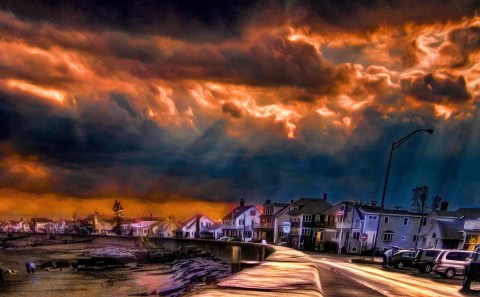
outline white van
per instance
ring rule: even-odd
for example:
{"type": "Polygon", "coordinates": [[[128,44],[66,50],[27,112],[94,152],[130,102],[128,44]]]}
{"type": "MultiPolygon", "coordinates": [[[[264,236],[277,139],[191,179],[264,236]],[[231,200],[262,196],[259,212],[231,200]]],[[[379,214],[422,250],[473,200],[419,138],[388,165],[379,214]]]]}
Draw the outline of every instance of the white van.
{"type": "Polygon", "coordinates": [[[440,253],[435,261],[433,270],[442,277],[447,278],[452,278],[457,275],[464,275],[465,265],[469,263],[468,258],[472,256],[474,253],[473,251],[457,250],[445,250],[440,253]]]}

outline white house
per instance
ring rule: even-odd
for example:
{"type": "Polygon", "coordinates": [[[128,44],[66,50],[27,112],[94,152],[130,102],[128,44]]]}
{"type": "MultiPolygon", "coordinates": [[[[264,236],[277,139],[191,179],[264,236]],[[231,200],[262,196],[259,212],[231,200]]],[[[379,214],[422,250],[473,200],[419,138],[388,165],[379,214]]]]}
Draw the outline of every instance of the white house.
{"type": "Polygon", "coordinates": [[[136,236],[144,237],[147,236],[157,236],[161,225],[165,220],[165,218],[159,217],[153,217],[152,215],[148,217],[142,217],[135,220],[135,222],[131,223],[130,224],[131,231],[131,235],[136,236]]]}
{"type": "Polygon", "coordinates": [[[181,238],[210,238],[209,232],[207,230],[217,222],[213,219],[206,215],[205,214],[197,213],[182,223],[180,228],[176,232],[176,237],[181,238]]]}
{"type": "Polygon", "coordinates": [[[460,208],[454,211],[447,211],[448,203],[444,202],[439,210],[435,210],[427,216],[425,229],[422,231],[421,238],[422,242],[421,246],[425,248],[462,249],[472,250],[476,245],[480,244],[480,208],[460,208]]]}
{"type": "Polygon", "coordinates": [[[253,240],[253,233],[254,227],[260,225],[260,218],[261,212],[256,206],[252,205],[246,205],[243,199],[240,200],[240,205],[228,213],[222,218],[223,226],[223,236],[227,236],[239,238],[244,241],[249,242],[253,240]]]}
{"type": "Polygon", "coordinates": [[[181,226],[182,225],[174,220],[168,219],[161,224],[157,232],[157,236],[163,238],[171,238],[175,237],[176,233],[176,232],[181,226]]]}

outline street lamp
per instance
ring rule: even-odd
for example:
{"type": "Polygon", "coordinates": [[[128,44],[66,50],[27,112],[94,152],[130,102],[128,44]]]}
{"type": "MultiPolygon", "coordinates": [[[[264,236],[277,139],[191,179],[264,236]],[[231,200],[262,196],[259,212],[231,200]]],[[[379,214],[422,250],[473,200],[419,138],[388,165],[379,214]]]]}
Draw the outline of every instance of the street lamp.
{"type": "Polygon", "coordinates": [[[415,134],[419,132],[428,132],[426,133],[431,134],[433,133],[433,129],[417,129],[408,134],[399,140],[397,141],[392,142],[392,144],[388,163],[387,167],[387,171],[385,179],[384,187],[382,196],[381,205],[378,221],[375,235],[374,240],[374,244],[372,250],[372,259],[373,259],[375,255],[375,251],[377,244],[379,229],[381,221],[382,214],[384,209],[384,203],[387,186],[392,157],[393,151],[399,147],[399,146],[405,142],[415,134]]]}

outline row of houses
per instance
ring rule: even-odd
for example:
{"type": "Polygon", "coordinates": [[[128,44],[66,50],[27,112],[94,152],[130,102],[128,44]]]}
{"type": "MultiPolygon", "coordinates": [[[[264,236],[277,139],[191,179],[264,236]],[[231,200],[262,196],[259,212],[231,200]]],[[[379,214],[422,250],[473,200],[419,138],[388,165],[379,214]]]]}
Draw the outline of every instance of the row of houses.
{"type": "Polygon", "coordinates": [[[427,213],[422,214],[398,209],[381,209],[374,200],[369,204],[356,201],[344,201],[331,206],[325,193],[323,199],[315,198],[301,198],[288,204],[274,203],[268,200],[264,205],[264,212],[260,217],[260,225],[254,228],[254,240],[265,239],[269,242],[276,244],[282,243],[298,249],[323,250],[333,247],[347,253],[359,253],[363,250],[370,250],[374,247],[382,251],[394,246],[408,249],[425,248],[460,249],[473,249],[475,245],[480,244],[480,208],[460,208],[454,211],[448,210],[448,202],[441,203],[440,209],[427,213]]]}
{"type": "Polygon", "coordinates": [[[328,250],[332,249],[350,253],[359,253],[363,250],[371,250],[374,246],[380,250],[384,250],[392,246],[398,246],[402,248],[444,248],[471,249],[480,242],[480,208],[460,208],[454,211],[448,210],[448,202],[442,203],[440,208],[428,214],[421,214],[403,210],[381,209],[375,202],[367,203],[355,201],[345,201],[332,205],[327,200],[327,193],[321,198],[301,198],[289,203],[279,203],[266,200],[261,211],[256,205],[246,205],[244,199],[240,201],[239,205],[223,216],[221,220],[215,220],[205,214],[197,213],[181,223],[171,218],[149,216],[132,219],[122,219],[119,224],[120,230],[114,230],[116,224],[113,217],[96,213],[81,219],[61,219],[56,221],[43,218],[34,218],[29,221],[21,221],[0,222],[0,230],[11,232],[77,233],[111,235],[116,234],[135,236],[217,239],[225,236],[248,242],[259,242],[264,240],[272,244],[280,244],[303,250],[328,250]]]}

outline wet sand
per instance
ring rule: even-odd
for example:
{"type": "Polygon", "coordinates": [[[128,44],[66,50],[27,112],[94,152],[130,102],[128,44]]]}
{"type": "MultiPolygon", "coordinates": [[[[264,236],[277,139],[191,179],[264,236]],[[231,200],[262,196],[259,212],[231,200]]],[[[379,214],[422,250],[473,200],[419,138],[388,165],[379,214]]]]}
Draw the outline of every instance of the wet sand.
{"type": "Polygon", "coordinates": [[[147,264],[135,269],[127,268],[106,271],[86,272],[81,272],[70,269],[62,269],[40,270],[40,264],[52,260],[74,260],[91,249],[102,247],[89,244],[70,244],[64,245],[33,247],[23,246],[0,250],[0,268],[14,270],[14,274],[4,273],[5,282],[0,285],[0,296],[11,297],[33,296],[57,297],[70,296],[75,297],[92,296],[108,296],[117,297],[143,293],[152,293],[168,285],[171,275],[158,273],[169,269],[170,266],[162,264],[147,264]],[[25,266],[26,261],[34,261],[37,266],[35,274],[27,274],[25,266]]]}

